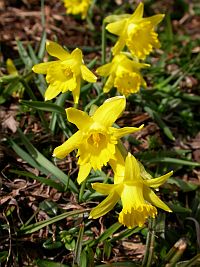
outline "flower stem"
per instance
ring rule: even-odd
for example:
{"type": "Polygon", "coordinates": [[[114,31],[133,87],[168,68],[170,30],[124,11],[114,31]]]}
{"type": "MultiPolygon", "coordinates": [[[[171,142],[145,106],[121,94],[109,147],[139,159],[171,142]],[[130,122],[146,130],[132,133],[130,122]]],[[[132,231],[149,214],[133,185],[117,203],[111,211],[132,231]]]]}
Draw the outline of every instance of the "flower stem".
{"type": "Polygon", "coordinates": [[[103,19],[102,30],[102,64],[103,66],[106,62],[106,31],[105,26],[106,24],[104,20],[103,19]]]}
{"type": "Polygon", "coordinates": [[[155,226],[156,222],[154,218],[150,218],[149,220],[148,231],[146,243],[146,248],[145,253],[142,264],[142,267],[150,267],[151,265],[152,260],[153,256],[154,247],[155,239],[155,226]]]}

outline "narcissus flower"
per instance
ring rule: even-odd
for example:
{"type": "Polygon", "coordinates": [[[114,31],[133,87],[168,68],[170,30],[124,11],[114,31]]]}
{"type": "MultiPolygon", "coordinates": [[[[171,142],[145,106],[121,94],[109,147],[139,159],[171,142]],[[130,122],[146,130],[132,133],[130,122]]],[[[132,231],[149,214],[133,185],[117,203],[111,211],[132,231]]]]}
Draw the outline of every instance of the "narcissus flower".
{"type": "Polygon", "coordinates": [[[67,117],[68,121],[72,122],[77,126],[79,130],[73,135],[62,145],[54,149],[53,155],[58,158],[63,158],[73,150],[78,149],[77,155],[79,158],[78,163],[80,166],[78,177],[78,182],[81,183],[88,175],[92,167],[95,170],[99,169],[99,170],[111,160],[118,161],[118,155],[116,146],[118,142],[118,139],[127,134],[135,132],[141,129],[143,125],[138,128],[134,127],[114,128],[112,125],[122,112],[125,109],[126,101],[124,97],[117,96],[107,100],[96,110],[92,116],[90,116],[85,112],[78,110],[74,108],[70,108],[66,109],[67,117]]]}
{"type": "Polygon", "coordinates": [[[105,76],[105,77],[109,76],[103,88],[104,92],[109,92],[112,87],[116,87],[119,92],[124,95],[127,96],[132,93],[137,93],[139,90],[141,85],[145,87],[146,87],[146,83],[142,76],[139,69],[150,66],[148,64],[140,63],[134,60],[129,59],[125,54],[121,53],[113,57],[112,62],[111,62],[102,66],[98,68],[97,68],[96,72],[101,76],[105,76]]]}
{"type": "MultiPolygon", "coordinates": [[[[158,188],[162,184],[172,175],[172,171],[158,178],[150,179],[143,179],[143,171],[134,156],[129,153],[125,161],[124,171],[121,164],[117,171],[121,174],[114,177],[114,184],[109,184],[95,183],[91,186],[98,192],[105,195],[109,196],[90,212],[90,217],[95,219],[105,214],[111,210],[120,199],[122,203],[122,210],[119,215],[119,222],[128,227],[128,228],[132,228],[136,226],[143,226],[143,225],[148,217],[155,217],[157,213],[156,206],[166,211],[171,212],[170,208],[163,202],[159,199],[151,188],[158,188]]],[[[115,170],[117,164],[113,165],[115,170]]]]}
{"type": "Polygon", "coordinates": [[[73,50],[71,54],[69,53],[59,45],[57,43],[48,41],[46,45],[47,52],[52,56],[58,58],[58,60],[39,64],[35,65],[32,69],[35,73],[46,74],[46,80],[49,85],[45,93],[45,100],[50,100],[57,96],[61,92],[63,93],[69,90],[72,91],[74,102],[78,103],[80,93],[81,79],[92,83],[96,82],[96,76],[84,65],[83,60],[82,51],[77,48],[73,50]]]}
{"type": "Polygon", "coordinates": [[[88,9],[91,3],[91,0],[64,0],[64,5],[66,9],[66,13],[69,14],[78,15],[76,14],[81,14],[81,18],[84,19],[85,19],[85,18],[87,14],[88,9]]]}
{"type": "Polygon", "coordinates": [[[143,11],[144,7],[143,3],[140,3],[135,11],[132,15],[123,16],[119,17],[117,21],[109,23],[106,27],[107,30],[112,33],[119,36],[119,38],[112,50],[114,55],[120,52],[124,47],[126,45],[133,55],[141,59],[143,59],[152,52],[153,48],[159,48],[160,44],[158,39],[158,35],[155,31],[155,26],[162,21],[165,15],[161,14],[155,15],[148,18],[143,18],[143,11]]]}

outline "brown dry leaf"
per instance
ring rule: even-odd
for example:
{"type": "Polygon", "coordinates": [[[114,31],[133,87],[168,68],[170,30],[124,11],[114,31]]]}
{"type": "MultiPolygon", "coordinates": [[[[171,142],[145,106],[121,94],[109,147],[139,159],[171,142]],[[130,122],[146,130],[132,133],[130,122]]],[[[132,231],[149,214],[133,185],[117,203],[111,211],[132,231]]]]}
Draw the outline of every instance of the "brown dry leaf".
{"type": "Polygon", "coordinates": [[[16,132],[19,124],[20,123],[16,121],[13,116],[9,116],[2,124],[3,129],[4,128],[8,128],[9,129],[14,133],[16,132]]]}
{"type": "Polygon", "coordinates": [[[135,251],[133,252],[135,253],[144,255],[145,249],[145,245],[144,245],[141,243],[136,243],[129,241],[122,241],[122,246],[127,250],[135,251]]]}

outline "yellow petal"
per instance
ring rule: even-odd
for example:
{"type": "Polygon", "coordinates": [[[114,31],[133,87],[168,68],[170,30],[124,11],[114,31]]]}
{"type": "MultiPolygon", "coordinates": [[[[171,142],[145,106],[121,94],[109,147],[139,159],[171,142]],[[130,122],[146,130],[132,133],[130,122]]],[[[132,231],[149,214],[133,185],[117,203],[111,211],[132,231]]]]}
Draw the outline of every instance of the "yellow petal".
{"type": "Polygon", "coordinates": [[[118,148],[116,147],[115,159],[111,159],[110,158],[109,163],[113,170],[114,174],[114,182],[115,184],[119,184],[119,183],[123,182],[125,167],[125,162],[123,157],[118,148]]]}
{"type": "Polygon", "coordinates": [[[83,58],[82,51],[78,48],[77,48],[73,50],[71,54],[72,58],[74,58],[75,62],[76,60],[78,64],[80,66],[78,66],[79,68],[82,63],[83,65],[83,58]]]}
{"type": "Polygon", "coordinates": [[[125,97],[121,96],[117,96],[106,100],[95,112],[93,116],[93,120],[97,122],[98,122],[106,127],[107,127],[111,126],[120,115],[123,111],[125,109],[126,101],[125,97]]]}
{"type": "Polygon", "coordinates": [[[159,14],[146,18],[143,19],[146,20],[147,20],[151,22],[153,26],[155,26],[161,22],[165,16],[164,14],[159,14]]]}
{"type": "Polygon", "coordinates": [[[126,43],[126,35],[122,34],[124,35],[121,35],[116,43],[112,49],[112,51],[113,55],[117,55],[118,53],[122,51],[126,43]]]}
{"type": "Polygon", "coordinates": [[[124,182],[131,182],[129,181],[138,182],[136,181],[140,182],[143,180],[140,177],[140,168],[138,163],[135,157],[129,153],[128,154],[125,161],[125,167],[124,182]]]}
{"type": "Polygon", "coordinates": [[[60,83],[56,83],[54,84],[50,84],[45,92],[45,101],[50,100],[57,96],[61,91],[60,83]]]}
{"type": "Polygon", "coordinates": [[[101,76],[107,77],[111,72],[111,71],[113,64],[114,63],[108,63],[104,65],[99,67],[99,68],[96,69],[96,73],[101,76]]]}
{"type": "Polygon", "coordinates": [[[111,74],[108,78],[103,88],[103,90],[105,93],[109,92],[112,88],[114,84],[115,75],[111,74]]]}
{"type": "Polygon", "coordinates": [[[93,189],[98,192],[104,195],[107,195],[111,193],[111,192],[114,188],[115,187],[117,186],[113,184],[111,184],[97,183],[93,183],[92,186],[93,189]]]}
{"type": "Polygon", "coordinates": [[[73,135],[65,142],[61,145],[55,148],[53,154],[53,156],[61,159],[66,157],[71,151],[77,148],[80,144],[82,140],[82,132],[80,131],[78,131],[73,135]]]}
{"type": "Polygon", "coordinates": [[[141,2],[140,2],[133,14],[131,16],[129,20],[131,21],[132,20],[140,20],[142,18],[144,9],[144,4],[141,2]]]}
{"type": "Polygon", "coordinates": [[[146,216],[144,216],[143,212],[138,211],[134,210],[131,211],[131,213],[124,213],[123,210],[122,210],[119,215],[119,219],[118,217],[119,222],[130,229],[135,227],[137,226],[142,227],[144,224],[146,220],[146,216]]]}
{"type": "Polygon", "coordinates": [[[88,129],[93,122],[92,118],[85,112],[74,108],[68,108],[67,110],[66,108],[67,117],[68,121],[74,124],[79,128],[77,129],[81,129],[81,130],[88,127],[88,129]]]}
{"type": "Polygon", "coordinates": [[[78,104],[80,94],[80,90],[81,80],[79,75],[76,79],[76,83],[77,83],[76,87],[73,91],[72,89],[72,93],[75,105],[76,104],[78,104]]]}
{"type": "Polygon", "coordinates": [[[118,139],[124,136],[135,132],[141,130],[144,126],[145,125],[141,125],[141,126],[137,128],[138,127],[128,127],[120,128],[116,129],[118,128],[113,128],[111,129],[115,137],[118,139]]]}
{"type": "Polygon", "coordinates": [[[98,206],[91,210],[89,218],[93,218],[94,219],[98,218],[104,215],[110,211],[115,206],[119,199],[119,197],[117,193],[113,190],[106,198],[106,199],[101,202],[98,206]]]}
{"type": "Polygon", "coordinates": [[[91,164],[89,163],[85,163],[87,164],[81,165],[79,167],[79,171],[77,179],[77,182],[80,184],[86,179],[89,174],[91,170],[91,164]]]}
{"type": "Polygon", "coordinates": [[[10,75],[18,75],[18,72],[13,62],[9,57],[6,61],[6,66],[7,70],[10,75]]]}
{"type": "Polygon", "coordinates": [[[87,81],[91,83],[95,83],[97,79],[97,78],[86,66],[82,64],[81,67],[81,73],[83,80],[87,81]]]}
{"type": "Polygon", "coordinates": [[[149,187],[145,186],[143,188],[144,197],[146,201],[147,200],[150,204],[151,203],[159,208],[160,208],[166,211],[171,212],[172,212],[170,208],[162,201],[158,198],[154,192],[149,187]]]}
{"type": "Polygon", "coordinates": [[[106,30],[107,30],[112,33],[116,35],[121,35],[124,30],[127,20],[126,18],[115,22],[110,23],[106,26],[106,30]]]}
{"type": "Polygon", "coordinates": [[[58,44],[56,42],[48,41],[46,43],[46,49],[48,53],[52,56],[57,58],[61,60],[66,60],[70,54],[58,44]]]}
{"type": "Polygon", "coordinates": [[[170,172],[164,175],[157,178],[146,180],[144,180],[144,182],[148,187],[157,188],[164,183],[165,183],[165,182],[173,173],[173,171],[170,171],[170,172]]]}
{"type": "Polygon", "coordinates": [[[49,67],[53,62],[44,62],[46,63],[42,63],[34,65],[32,69],[35,73],[42,74],[46,74],[49,67]]]}

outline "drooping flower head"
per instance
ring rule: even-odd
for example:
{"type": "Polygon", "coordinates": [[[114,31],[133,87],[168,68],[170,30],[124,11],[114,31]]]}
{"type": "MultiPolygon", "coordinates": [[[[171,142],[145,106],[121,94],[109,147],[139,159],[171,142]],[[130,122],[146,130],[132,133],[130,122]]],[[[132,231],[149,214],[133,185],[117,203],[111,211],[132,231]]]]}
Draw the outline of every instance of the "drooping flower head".
{"type": "Polygon", "coordinates": [[[155,15],[147,18],[143,18],[143,11],[144,7],[143,3],[140,3],[135,11],[132,15],[126,15],[128,16],[123,15],[118,17],[117,21],[109,23],[106,28],[110,32],[114,34],[119,36],[119,38],[112,50],[114,55],[120,52],[126,44],[132,54],[140,59],[143,59],[152,52],[153,48],[159,48],[160,44],[158,39],[158,35],[155,31],[155,26],[160,22],[161,22],[165,15],[161,14],[155,15]]]}
{"type": "Polygon", "coordinates": [[[122,94],[126,96],[133,93],[137,93],[139,90],[141,85],[145,87],[146,87],[146,83],[142,76],[139,69],[150,66],[148,64],[140,63],[135,60],[132,60],[128,58],[125,54],[121,53],[113,57],[112,62],[106,64],[98,68],[97,68],[96,72],[101,76],[105,76],[105,77],[109,76],[104,86],[103,90],[107,93],[112,87],[116,87],[118,91],[122,94]]]}
{"type": "Polygon", "coordinates": [[[158,178],[150,179],[144,179],[142,171],[139,164],[132,154],[128,153],[128,155],[126,158],[124,167],[122,164],[123,159],[119,159],[120,167],[117,162],[112,161],[111,165],[113,168],[116,174],[114,178],[114,184],[109,184],[95,183],[92,185],[95,190],[100,193],[108,196],[96,207],[90,212],[90,217],[95,219],[105,214],[111,210],[120,199],[122,203],[122,210],[119,215],[119,222],[128,227],[128,228],[132,228],[136,226],[143,226],[145,222],[148,217],[155,217],[157,213],[156,206],[166,211],[171,212],[170,208],[163,202],[159,199],[151,188],[158,188],[162,184],[172,175],[172,171],[158,178]]]}
{"type": "Polygon", "coordinates": [[[53,155],[58,158],[63,158],[73,150],[78,149],[77,157],[79,157],[78,164],[80,165],[79,172],[77,180],[80,183],[87,177],[92,167],[95,170],[99,169],[99,170],[111,160],[118,161],[118,155],[116,147],[119,138],[127,134],[129,134],[139,130],[143,127],[143,125],[138,128],[134,127],[114,128],[112,125],[122,112],[125,109],[126,101],[124,97],[117,96],[107,100],[96,110],[92,116],[90,116],[85,112],[78,110],[74,108],[70,108],[66,109],[67,117],[68,121],[72,122],[77,126],[79,130],[73,135],[62,145],[54,149],[53,155]]]}
{"type": "Polygon", "coordinates": [[[91,3],[91,0],[62,0],[64,1],[64,5],[66,9],[66,13],[69,14],[78,15],[76,14],[81,14],[81,18],[84,19],[85,19],[85,18],[87,14],[88,9],[91,3]]]}
{"type": "Polygon", "coordinates": [[[50,100],[57,96],[61,92],[63,93],[69,90],[72,91],[74,102],[78,103],[80,93],[81,79],[85,80],[92,83],[96,82],[96,76],[84,65],[82,51],[78,48],[74,49],[71,54],[69,53],[59,45],[57,43],[48,41],[46,45],[47,52],[52,56],[58,58],[58,60],[39,64],[35,65],[32,69],[35,73],[46,74],[46,80],[49,85],[45,93],[45,100],[50,100]]]}

